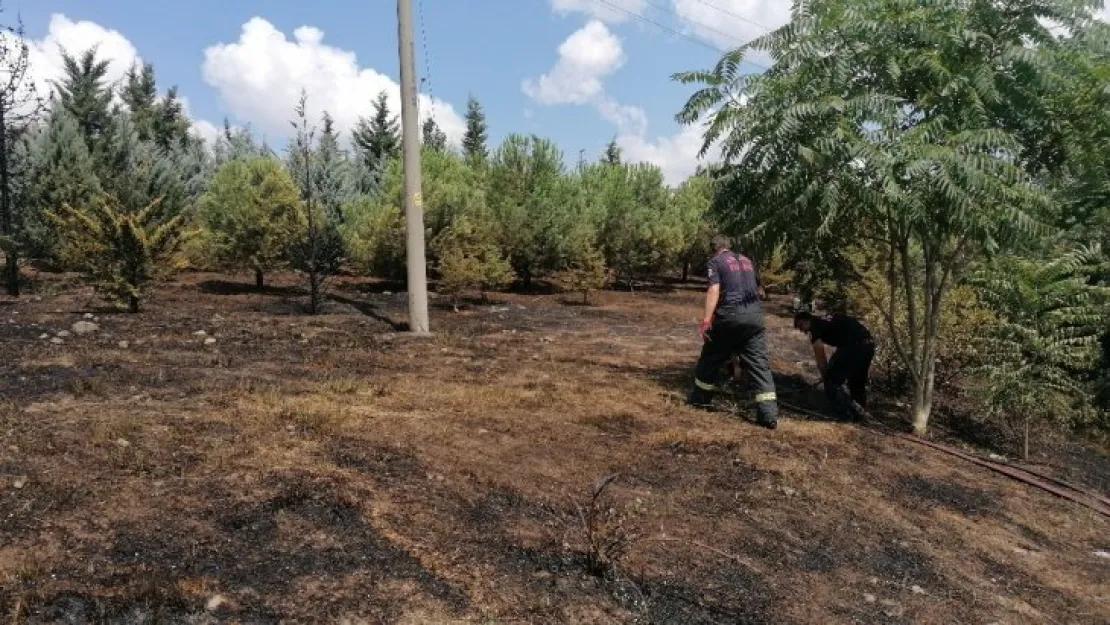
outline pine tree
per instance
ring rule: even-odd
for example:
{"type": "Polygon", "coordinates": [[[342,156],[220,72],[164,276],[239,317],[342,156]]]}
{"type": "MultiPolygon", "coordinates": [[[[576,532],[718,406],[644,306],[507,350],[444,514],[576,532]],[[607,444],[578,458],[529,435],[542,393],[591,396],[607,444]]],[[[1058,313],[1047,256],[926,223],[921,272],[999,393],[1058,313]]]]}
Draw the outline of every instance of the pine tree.
{"type": "Polygon", "coordinates": [[[422,128],[422,140],[424,147],[440,152],[447,151],[447,137],[432,117],[428,117],[424,122],[422,128]]]}
{"type": "Polygon", "coordinates": [[[333,119],[327,112],[323,112],[322,129],[315,153],[315,168],[313,175],[316,193],[328,224],[333,227],[337,227],[344,222],[343,207],[353,200],[356,192],[354,185],[354,176],[347,153],[341,147],[333,119]]]}
{"type": "Polygon", "coordinates": [[[109,60],[97,60],[96,49],[89,49],[76,58],[67,52],[63,52],[63,78],[55,83],[59,104],[75,119],[90,152],[95,155],[99,152],[102,140],[110,130],[112,91],[106,80],[109,64],[109,60]]]}
{"type": "Polygon", "coordinates": [[[468,291],[478,290],[484,303],[487,299],[488,291],[503,288],[511,283],[515,277],[511,265],[496,245],[496,235],[488,226],[463,214],[456,217],[451,225],[441,233],[433,245],[440,252],[437,267],[440,276],[439,291],[451,296],[454,309],[458,310],[459,297],[468,291]]]}
{"type": "Polygon", "coordinates": [[[265,274],[281,266],[285,262],[287,250],[303,236],[304,226],[298,187],[276,159],[256,156],[232,160],[222,165],[216,173],[207,193],[201,200],[198,213],[203,230],[203,248],[218,265],[230,269],[248,269],[254,271],[256,288],[263,289],[265,282],[265,274]]]}
{"type": "Polygon", "coordinates": [[[45,126],[28,138],[26,150],[29,171],[27,190],[22,204],[23,209],[20,220],[27,252],[34,257],[56,262],[60,261],[58,233],[51,220],[46,217],[46,212],[62,206],[85,206],[100,190],[93,160],[76,121],[63,107],[56,107],[47,120],[45,126]]]}
{"type": "Polygon", "coordinates": [[[615,137],[607,146],[604,154],[602,160],[603,163],[611,165],[619,165],[621,162],[621,150],[617,143],[615,137]]]}
{"type": "Polygon", "coordinates": [[[360,157],[371,169],[375,169],[382,163],[396,158],[400,155],[401,143],[399,124],[397,117],[390,114],[387,92],[382,91],[373,103],[373,115],[370,119],[360,117],[352,134],[352,141],[359,153],[360,157]]]}
{"type": "Polygon", "coordinates": [[[184,146],[193,140],[189,133],[191,125],[184,112],[184,106],[179,98],[177,86],[170,88],[165,97],[158,102],[154,108],[153,129],[153,140],[160,147],[168,149],[184,146]]]}
{"type": "Polygon", "coordinates": [[[514,269],[526,288],[530,288],[534,278],[558,269],[561,235],[567,231],[574,192],[573,183],[566,175],[562,154],[552,141],[536,136],[509,135],[492,158],[489,174],[489,200],[501,232],[501,247],[509,255],[514,269]]]}
{"type": "Polygon", "coordinates": [[[130,313],[138,313],[148,282],[162,278],[177,268],[176,257],[185,236],[185,213],[168,216],[158,200],[137,211],[123,207],[113,196],[101,194],[91,202],[79,207],[66,205],[48,214],[63,234],[62,256],[69,264],[81,270],[98,292],[111,301],[126,305],[130,313]]]}
{"type": "Polygon", "coordinates": [[[249,126],[242,128],[232,128],[229,120],[225,118],[222,131],[213,149],[216,164],[221,165],[234,160],[261,157],[273,157],[272,153],[265,147],[257,144],[249,126]]]}
{"type": "MultiPolygon", "coordinates": [[[[329,219],[318,188],[319,177],[318,147],[314,145],[316,130],[309,125],[307,114],[307,93],[303,90],[295,110],[296,119],[290,123],[298,131],[289,149],[290,170],[298,172],[296,182],[300,187],[302,210],[306,227],[301,236],[289,249],[289,257],[294,268],[304,272],[309,281],[309,313],[314,315],[318,313],[326,293],[327,279],[338,272],[343,260],[343,241],[336,220],[329,219]]],[[[337,207],[333,217],[337,217],[339,212],[337,207]]],[[[340,198],[331,198],[338,203],[340,198]]]]}
{"type": "Polygon", "coordinates": [[[153,141],[156,112],[155,110],[158,98],[156,80],[153,65],[149,63],[144,63],[141,68],[136,64],[129,68],[120,91],[120,97],[130,111],[136,127],[140,140],[147,141],[153,141]]]}
{"type": "Polygon", "coordinates": [[[600,216],[600,238],[607,265],[615,272],[615,278],[624,282],[631,288],[636,278],[661,270],[677,262],[681,245],[681,233],[677,216],[669,199],[662,173],[657,167],[645,164],[631,165],[627,164],[613,165],[601,163],[588,167],[583,177],[587,203],[594,205],[590,210],[600,216]]]}
{"type": "Polygon", "coordinates": [[[178,151],[166,150],[151,142],[142,142],[139,138],[135,123],[128,112],[120,110],[111,117],[99,151],[94,161],[96,175],[102,190],[114,198],[120,210],[138,212],[154,204],[158,205],[164,216],[171,217],[190,209],[195,198],[186,187],[186,172],[181,169],[178,151]]]}
{"type": "Polygon", "coordinates": [[[485,114],[477,99],[472,95],[468,98],[466,116],[466,131],[462,142],[464,154],[470,162],[484,163],[488,157],[487,141],[488,137],[488,132],[485,114]]]}
{"type": "Polygon", "coordinates": [[[595,241],[595,232],[588,224],[582,223],[568,234],[563,270],[555,276],[555,282],[564,290],[582,294],[582,305],[588,305],[590,292],[604,288],[608,280],[608,270],[605,263],[605,259],[595,241]]]}
{"type": "Polygon", "coordinates": [[[670,198],[670,210],[681,226],[681,239],[678,259],[682,266],[682,281],[688,280],[691,266],[707,258],[711,253],[709,245],[714,229],[710,220],[710,214],[714,197],[714,184],[709,173],[697,173],[686,180],[670,198]]]}

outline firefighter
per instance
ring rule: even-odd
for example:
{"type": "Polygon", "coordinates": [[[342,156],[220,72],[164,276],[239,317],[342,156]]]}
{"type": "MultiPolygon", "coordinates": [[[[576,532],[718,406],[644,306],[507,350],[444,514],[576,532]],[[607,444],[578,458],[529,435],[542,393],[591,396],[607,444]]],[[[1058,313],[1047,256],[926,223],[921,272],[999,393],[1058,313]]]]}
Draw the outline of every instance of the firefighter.
{"type": "Polygon", "coordinates": [[[822,377],[826,395],[837,418],[848,421],[861,421],[865,415],[855,409],[853,403],[866,410],[869,372],[875,352],[875,345],[870,331],[860,322],[851,316],[836,314],[820,317],[801,310],[794,316],[794,328],[808,334],[812,343],[816,362],[822,377]],[[825,345],[836,349],[831,358],[827,357],[825,345]],[[844,389],[846,383],[848,390],[846,394],[844,389]]]}
{"type": "Polygon", "coordinates": [[[712,243],[715,254],[708,263],[708,287],[705,304],[705,312],[699,330],[704,342],[695,375],[695,387],[690,396],[689,403],[694,406],[704,408],[709,406],[723,367],[735,353],[743,364],[756,391],[757,420],[760,425],[773,430],[777,425],[778,409],[774,383],[770,367],[762,302],[762,288],[758,272],[748,257],[731,252],[729,238],[720,235],[713,238],[712,243]]]}

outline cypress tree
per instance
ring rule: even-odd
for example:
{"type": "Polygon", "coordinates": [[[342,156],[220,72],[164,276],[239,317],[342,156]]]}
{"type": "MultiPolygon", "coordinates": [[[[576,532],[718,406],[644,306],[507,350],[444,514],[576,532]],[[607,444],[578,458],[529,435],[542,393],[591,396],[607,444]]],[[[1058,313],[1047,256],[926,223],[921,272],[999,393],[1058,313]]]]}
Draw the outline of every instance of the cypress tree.
{"type": "Polygon", "coordinates": [[[611,165],[617,165],[621,163],[621,150],[617,143],[615,137],[607,146],[604,154],[602,158],[603,163],[611,165]]]}
{"type": "Polygon", "coordinates": [[[157,98],[157,88],[153,65],[146,63],[141,68],[136,64],[129,69],[120,92],[120,97],[127,106],[131,113],[140,139],[146,141],[153,140],[157,98]]]}
{"type": "Polygon", "coordinates": [[[63,68],[64,74],[61,80],[55,82],[59,103],[75,120],[90,152],[96,155],[109,128],[111,120],[111,111],[112,89],[106,82],[106,76],[109,64],[108,60],[97,60],[95,49],[89,49],[77,58],[63,51],[63,68]]]}
{"type": "Polygon", "coordinates": [[[485,114],[480,104],[474,96],[470,96],[467,103],[466,122],[466,131],[462,142],[464,153],[468,160],[480,162],[485,162],[488,157],[488,149],[486,144],[488,139],[488,132],[485,114]]]}
{"type": "Polygon", "coordinates": [[[362,160],[373,169],[381,163],[400,156],[401,142],[399,123],[397,117],[390,114],[386,92],[382,91],[373,103],[373,115],[370,119],[360,118],[352,134],[352,140],[357,149],[362,160]]]}
{"type": "Polygon", "coordinates": [[[46,218],[46,211],[65,205],[85,205],[101,189],[96,176],[94,162],[77,121],[65,108],[58,106],[51,113],[44,127],[29,138],[26,145],[27,161],[30,172],[26,194],[21,204],[25,208],[19,217],[27,251],[33,257],[57,261],[58,241],[57,232],[50,220],[46,218]]]}
{"type": "Polygon", "coordinates": [[[422,139],[424,147],[440,152],[445,152],[447,149],[447,136],[439,127],[434,118],[430,117],[424,121],[422,128],[422,139]]]}

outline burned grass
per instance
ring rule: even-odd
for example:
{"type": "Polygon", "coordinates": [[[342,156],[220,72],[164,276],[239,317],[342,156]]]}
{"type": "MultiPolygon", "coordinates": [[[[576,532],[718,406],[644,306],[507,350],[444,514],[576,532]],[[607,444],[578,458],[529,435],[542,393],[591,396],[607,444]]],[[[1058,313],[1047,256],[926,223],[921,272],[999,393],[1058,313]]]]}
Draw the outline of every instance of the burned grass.
{"type": "MultiPolygon", "coordinates": [[[[435,337],[416,340],[396,332],[404,323],[404,296],[393,286],[340,278],[335,305],[315,319],[298,314],[298,291],[289,276],[277,276],[263,293],[226,276],[196,275],[167,285],[140,316],[95,313],[88,293],[64,284],[0,309],[0,339],[11,356],[0,363],[0,616],[15,622],[138,622],[661,623],[795,623],[1106,622],[1107,565],[1093,552],[1106,549],[1107,519],[1041,492],[875,431],[784,413],[782,428],[772,433],[747,425],[745,401],[722,401],[718,413],[695,412],[682,405],[696,348],[696,291],[599,293],[593,307],[565,306],[556,295],[503,295],[496,304],[434,310],[435,337]],[[613,474],[598,525],[591,544],[580,510],[599,478],[613,474]],[[89,312],[101,329],[92,335],[47,341],[89,312]],[[623,541],[600,567],[590,552],[610,539],[623,541]]],[[[809,388],[808,346],[789,330],[789,319],[769,317],[779,388],[807,408],[821,409],[820,393],[809,388]]],[[[1106,456],[1092,452],[1080,466],[1091,485],[1105,482],[1106,456]]]]}

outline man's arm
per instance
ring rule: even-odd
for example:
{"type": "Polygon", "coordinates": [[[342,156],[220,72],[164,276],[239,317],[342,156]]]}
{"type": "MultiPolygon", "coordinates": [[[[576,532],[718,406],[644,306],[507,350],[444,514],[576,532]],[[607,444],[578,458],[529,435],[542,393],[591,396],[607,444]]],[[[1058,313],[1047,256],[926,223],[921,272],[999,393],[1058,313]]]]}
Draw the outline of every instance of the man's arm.
{"type": "Polygon", "coordinates": [[[711,323],[719,301],[720,293],[720,284],[711,284],[708,289],[706,295],[704,314],[702,324],[706,325],[711,323]]]}
{"type": "Polygon", "coordinates": [[[827,371],[827,356],[825,346],[823,342],[819,340],[812,343],[816,363],[823,380],[825,378],[827,371]]]}

